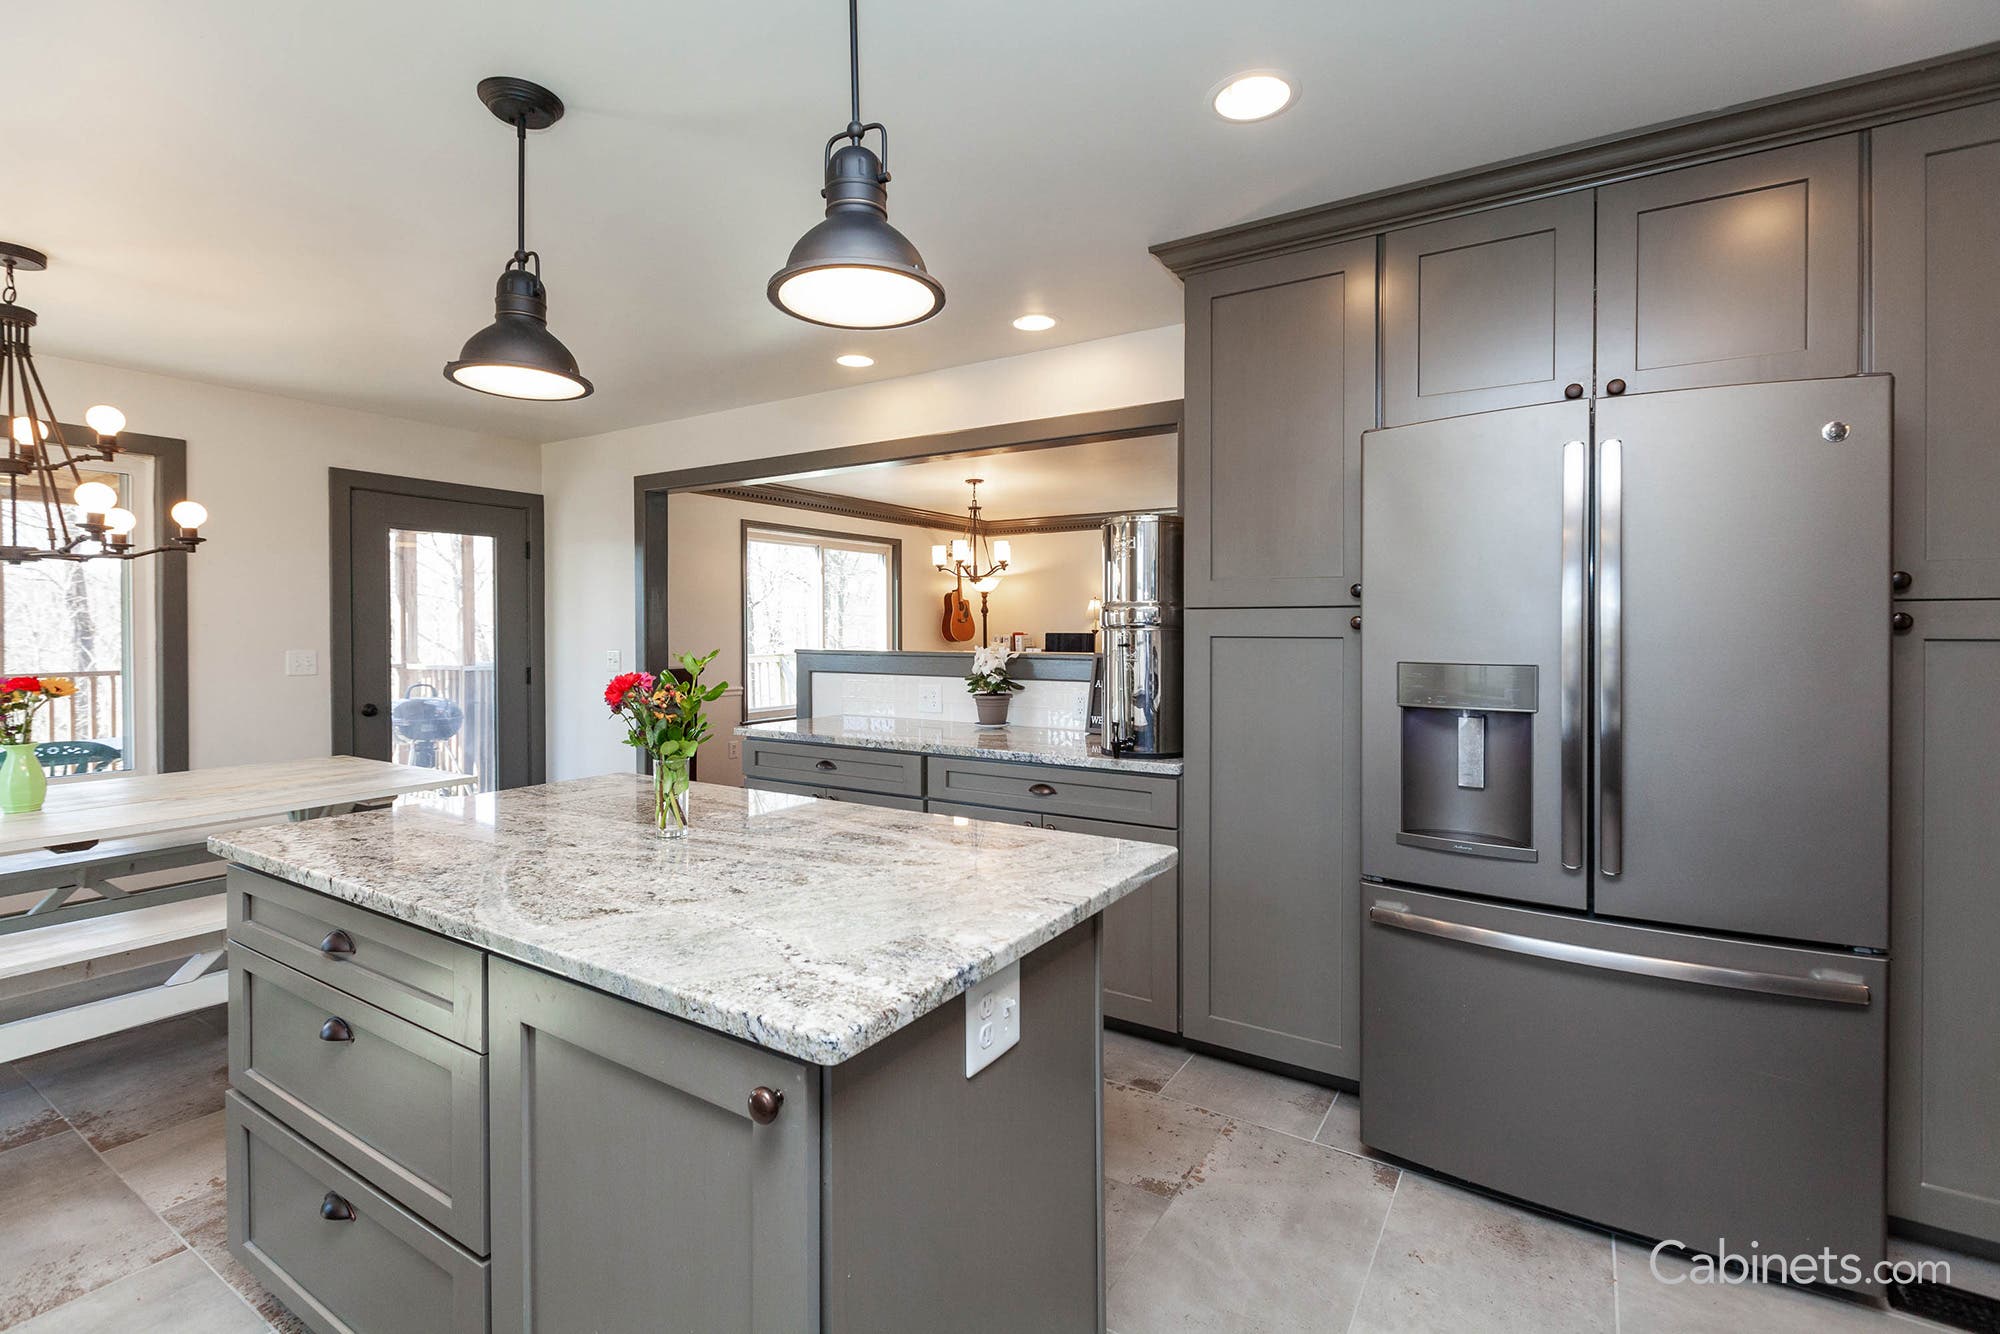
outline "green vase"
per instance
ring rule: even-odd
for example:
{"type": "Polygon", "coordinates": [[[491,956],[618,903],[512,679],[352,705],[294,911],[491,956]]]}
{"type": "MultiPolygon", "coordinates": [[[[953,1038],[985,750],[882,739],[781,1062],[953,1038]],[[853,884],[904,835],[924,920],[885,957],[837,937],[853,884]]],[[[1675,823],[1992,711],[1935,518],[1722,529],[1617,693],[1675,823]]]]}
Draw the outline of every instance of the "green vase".
{"type": "Polygon", "coordinates": [[[24,814],[40,811],[44,801],[47,787],[46,773],[31,743],[0,745],[0,814],[24,814]]]}

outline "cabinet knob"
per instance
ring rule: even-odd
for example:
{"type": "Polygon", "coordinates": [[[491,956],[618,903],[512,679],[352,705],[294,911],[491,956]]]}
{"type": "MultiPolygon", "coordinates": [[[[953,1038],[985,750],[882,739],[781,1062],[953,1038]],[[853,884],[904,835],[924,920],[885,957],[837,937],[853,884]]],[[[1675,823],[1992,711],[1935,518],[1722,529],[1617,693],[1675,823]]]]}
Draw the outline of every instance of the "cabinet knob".
{"type": "Polygon", "coordinates": [[[333,929],[323,938],[318,947],[324,955],[355,955],[356,949],[353,940],[343,929],[333,929]]]}
{"type": "Polygon", "coordinates": [[[319,1211],[321,1218],[327,1221],[342,1222],[353,1221],[357,1215],[350,1203],[334,1191],[328,1191],[322,1199],[319,1211]]]}
{"type": "Polygon", "coordinates": [[[1581,398],[1584,392],[1583,386],[1579,383],[1572,382],[1564,387],[1564,397],[1568,400],[1575,400],[1581,398]]]}
{"type": "Polygon", "coordinates": [[[359,711],[361,716],[371,718],[378,716],[380,712],[379,707],[373,703],[366,703],[361,706],[359,711]]]}
{"type": "Polygon", "coordinates": [[[1350,585],[1349,591],[1351,596],[1359,599],[1362,595],[1362,583],[1356,582],[1350,585]]]}
{"type": "Polygon", "coordinates": [[[1908,571],[1897,570],[1892,573],[1890,582],[1893,590],[1898,591],[1906,591],[1912,586],[1913,580],[1911,575],[1908,571]]]}
{"type": "Polygon", "coordinates": [[[319,1037],[321,1041],[337,1043],[350,1043],[354,1041],[354,1035],[349,1023],[338,1016],[328,1018],[319,1030],[319,1037]]]}
{"type": "Polygon", "coordinates": [[[830,760],[822,759],[815,762],[815,769],[822,771],[833,771],[837,769],[836,763],[830,760]]]}
{"type": "Polygon", "coordinates": [[[1891,618],[1892,630],[1898,634],[1906,634],[1914,628],[1914,619],[1911,614],[1904,612],[1895,612],[1891,618]]]}
{"type": "Polygon", "coordinates": [[[1362,617],[1357,614],[1349,617],[1349,622],[1350,628],[1357,631],[1362,628],[1362,617]]]}
{"type": "Polygon", "coordinates": [[[1626,382],[1621,378],[1614,378],[1605,385],[1606,392],[1614,396],[1623,394],[1626,390],[1626,382]]]}
{"type": "Polygon", "coordinates": [[[1056,789],[1051,785],[1044,782],[1036,782],[1027,789],[1031,794],[1042,797],[1056,795],[1056,789]]]}
{"type": "Polygon", "coordinates": [[[784,1093],[762,1085],[752,1090],[748,1100],[748,1107],[751,1118],[759,1125],[770,1125],[777,1117],[784,1103],[784,1093]]]}

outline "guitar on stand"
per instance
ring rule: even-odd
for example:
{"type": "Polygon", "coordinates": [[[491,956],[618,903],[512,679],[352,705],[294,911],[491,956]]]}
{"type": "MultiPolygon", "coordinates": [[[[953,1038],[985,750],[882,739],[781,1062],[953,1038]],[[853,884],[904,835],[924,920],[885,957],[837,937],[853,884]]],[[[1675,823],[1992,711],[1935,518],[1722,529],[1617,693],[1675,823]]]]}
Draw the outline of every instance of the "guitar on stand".
{"type": "Polygon", "coordinates": [[[942,634],[947,642],[966,642],[974,638],[976,629],[969,604],[963,595],[963,576],[961,572],[955,589],[946,592],[943,596],[942,634]]]}

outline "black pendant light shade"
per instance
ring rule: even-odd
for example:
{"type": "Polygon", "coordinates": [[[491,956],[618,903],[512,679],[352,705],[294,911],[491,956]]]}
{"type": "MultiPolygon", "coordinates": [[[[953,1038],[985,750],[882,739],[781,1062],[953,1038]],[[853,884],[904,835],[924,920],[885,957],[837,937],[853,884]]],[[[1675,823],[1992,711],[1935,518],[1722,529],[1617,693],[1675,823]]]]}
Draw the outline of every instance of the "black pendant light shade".
{"type": "Polygon", "coordinates": [[[525,248],[525,162],[527,129],[543,129],[561,119],[564,105],[551,91],[525,80],[497,76],[480,81],[479,97],[496,117],[514,126],[517,134],[517,248],[496,284],[495,321],[467,341],[458,358],[444,366],[445,377],[467,388],[501,397],[547,401],[583,398],[593,392],[593,385],[582,376],[573,354],[546,328],[547,293],[539,275],[539,255],[525,248]]]}
{"type": "Polygon", "coordinates": [[[795,244],[787,262],[769,281],[766,294],[779,309],[803,321],[832,327],[874,329],[908,326],[934,316],[946,301],[943,286],[927,269],[919,252],[887,219],[887,131],[881,124],[860,122],[857,0],[849,0],[850,38],[851,121],[845,130],[829,138],[824,151],[826,217],[795,244]],[[879,134],[883,147],[880,157],[861,142],[870,129],[879,134]]]}

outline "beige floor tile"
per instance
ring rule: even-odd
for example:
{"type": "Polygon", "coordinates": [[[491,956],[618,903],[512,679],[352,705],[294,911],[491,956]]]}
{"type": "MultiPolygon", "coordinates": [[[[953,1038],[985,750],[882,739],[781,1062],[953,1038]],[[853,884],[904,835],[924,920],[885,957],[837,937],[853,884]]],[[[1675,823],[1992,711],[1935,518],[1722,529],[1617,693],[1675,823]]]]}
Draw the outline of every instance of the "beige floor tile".
{"type": "Polygon", "coordinates": [[[2000,1300],[2000,1263],[1892,1236],[1888,1244],[1888,1257],[1896,1261],[1929,1263],[1940,1262],[1949,1266],[1950,1286],[2000,1300]]]}
{"type": "Polygon", "coordinates": [[[182,1016],[20,1061],[16,1067],[100,1153],[170,1126],[219,1111],[227,1081],[226,1041],[221,1034],[193,1016],[182,1016]]]}
{"type": "Polygon", "coordinates": [[[1102,1072],[1106,1080],[1155,1093],[1187,1063],[1190,1054],[1182,1048],[1112,1030],[1104,1030],[1102,1072]]]}
{"type": "Polygon", "coordinates": [[[1354,1331],[1479,1331],[1554,1334],[1558,1331],[1611,1331],[1616,1320],[1610,1237],[1566,1224],[1412,1173],[1403,1173],[1354,1322],[1354,1331]]]}
{"type": "Polygon", "coordinates": [[[164,1216],[194,1250],[280,1334],[309,1334],[308,1328],[246,1270],[228,1250],[226,1199],[224,1191],[217,1191],[169,1209],[164,1216]]]}
{"type": "Polygon", "coordinates": [[[223,1188],[226,1151],[225,1113],[218,1111],[155,1132],[105,1151],[104,1159],[154,1210],[162,1212],[182,1203],[223,1188]]]}
{"type": "Polygon", "coordinates": [[[181,1334],[263,1334],[269,1327],[196,1254],[185,1251],[100,1288],[14,1328],[13,1334],[181,1334]]]}
{"type": "Polygon", "coordinates": [[[1362,1287],[1377,1238],[1396,1188],[1393,1171],[1273,1130],[1238,1124],[1226,1131],[1138,1248],[1109,1290],[1109,1325],[1124,1334],[1151,1334],[1162,1330],[1299,1334],[1346,1329],[1362,1287]]]}
{"type": "Polygon", "coordinates": [[[1169,1198],[1134,1185],[1107,1179],[1104,1186],[1106,1272],[1108,1284],[1114,1282],[1140,1244],[1151,1231],[1168,1207],[1169,1198]]]}
{"type": "Polygon", "coordinates": [[[1164,1199],[1178,1194],[1191,1172],[1205,1159],[1221,1135],[1235,1127],[1227,1118],[1155,1094],[1109,1084],[1104,1088],[1104,1167],[1106,1178],[1136,1187],[1164,1199]]]}
{"type": "Polygon", "coordinates": [[[64,1130],[0,1154],[0,1303],[0,1329],[41,1314],[183,1250],[179,1240],[76,1134],[64,1130]]]}
{"type": "Polygon", "coordinates": [[[1620,1241],[1616,1247],[1616,1293],[1621,1334],[1739,1334],[1752,1329],[1760,1334],[1861,1334],[1864,1330],[1889,1334],[1921,1328],[1879,1309],[1829,1295],[1764,1284],[1705,1284],[1694,1281],[1690,1263],[1670,1254],[1659,1257],[1657,1278],[1649,1249],[1639,1243],[1620,1241]]]}
{"type": "Polygon", "coordinates": [[[1336,1097],[1333,1090],[1196,1053],[1161,1091],[1164,1095],[1238,1120],[1307,1139],[1312,1139],[1336,1097]]]}
{"type": "Polygon", "coordinates": [[[1358,1156],[1375,1159],[1380,1157],[1362,1141],[1360,1117],[1361,1104],[1357,1095],[1343,1091],[1337,1097],[1315,1136],[1317,1142],[1358,1156]]]}
{"type": "Polygon", "coordinates": [[[11,1065],[0,1065],[0,1153],[68,1128],[59,1113],[11,1065]]]}

